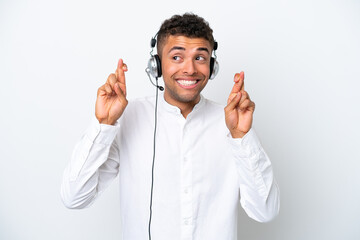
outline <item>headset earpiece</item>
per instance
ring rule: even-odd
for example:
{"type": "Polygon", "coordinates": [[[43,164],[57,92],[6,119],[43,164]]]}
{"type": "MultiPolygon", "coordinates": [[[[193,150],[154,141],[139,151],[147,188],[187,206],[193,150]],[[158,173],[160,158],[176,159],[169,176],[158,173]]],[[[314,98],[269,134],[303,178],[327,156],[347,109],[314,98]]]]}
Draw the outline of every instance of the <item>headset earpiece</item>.
{"type": "MultiPolygon", "coordinates": [[[[157,54],[153,55],[150,53],[152,57],[150,58],[148,62],[148,66],[147,70],[149,74],[155,78],[158,78],[162,76],[161,62],[160,58],[157,54]]],[[[156,45],[156,41],[155,37],[153,39],[152,37],[150,44],[152,49],[151,53],[156,45]]]]}
{"type": "Polygon", "coordinates": [[[214,65],[215,59],[214,57],[211,57],[210,62],[210,73],[209,77],[210,79],[213,74],[214,65]]]}
{"type": "Polygon", "coordinates": [[[156,54],[157,55],[154,55],[149,59],[148,64],[147,70],[146,70],[152,77],[157,78],[161,77],[162,74],[161,65],[160,57],[156,54]]]}
{"type": "Polygon", "coordinates": [[[218,46],[218,44],[215,40],[213,49],[215,57],[211,57],[210,62],[210,72],[209,79],[214,79],[217,74],[219,70],[219,65],[216,59],[216,57],[215,50],[217,50],[218,46]]]}
{"type": "Polygon", "coordinates": [[[211,57],[210,62],[210,74],[209,78],[210,80],[214,79],[217,74],[219,69],[219,65],[216,59],[217,58],[211,57]]]}
{"type": "Polygon", "coordinates": [[[155,55],[154,56],[156,62],[157,74],[157,76],[158,78],[162,76],[162,73],[161,62],[160,58],[158,54],[157,54],[155,55]]]}

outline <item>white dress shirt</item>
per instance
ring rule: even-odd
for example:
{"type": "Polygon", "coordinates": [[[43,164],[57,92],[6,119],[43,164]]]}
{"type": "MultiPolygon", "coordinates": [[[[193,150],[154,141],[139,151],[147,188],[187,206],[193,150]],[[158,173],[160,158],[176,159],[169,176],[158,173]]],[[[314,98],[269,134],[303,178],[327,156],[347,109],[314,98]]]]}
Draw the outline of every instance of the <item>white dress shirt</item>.
{"type": "MultiPolygon", "coordinates": [[[[239,201],[249,217],[261,222],[271,221],[279,212],[279,191],[274,178],[270,161],[252,128],[242,139],[233,139],[226,126],[223,107],[208,100],[202,96],[200,101],[185,120],[178,108],[167,103],[160,93],[158,109],[158,123],[156,141],[156,155],[154,171],[154,181],[151,232],[152,240],[237,240],[237,221],[239,201]]],[[[64,173],[61,194],[64,204],[69,208],[83,208],[89,205],[110,183],[119,174],[122,240],[148,240],[148,229],[153,151],[154,115],[155,97],[150,97],[130,101],[122,116],[114,126],[99,124],[96,119],[76,146],[70,163],[64,173]]]]}

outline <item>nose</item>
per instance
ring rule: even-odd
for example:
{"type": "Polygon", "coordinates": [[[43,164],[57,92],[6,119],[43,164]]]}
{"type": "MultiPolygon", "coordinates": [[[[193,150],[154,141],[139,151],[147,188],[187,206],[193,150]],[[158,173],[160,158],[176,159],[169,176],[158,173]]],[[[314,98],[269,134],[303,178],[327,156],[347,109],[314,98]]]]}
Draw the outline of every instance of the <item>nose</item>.
{"type": "Polygon", "coordinates": [[[183,68],[183,73],[188,75],[192,75],[197,72],[196,67],[194,61],[193,61],[189,59],[190,60],[184,61],[183,68]]]}

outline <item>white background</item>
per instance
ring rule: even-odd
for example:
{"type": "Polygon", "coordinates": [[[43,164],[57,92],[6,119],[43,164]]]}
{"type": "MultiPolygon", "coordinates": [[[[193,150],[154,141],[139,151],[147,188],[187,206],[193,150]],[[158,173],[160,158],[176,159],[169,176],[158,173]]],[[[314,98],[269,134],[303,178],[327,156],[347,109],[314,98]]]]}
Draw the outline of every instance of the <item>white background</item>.
{"type": "Polygon", "coordinates": [[[220,71],[216,79],[210,82],[203,93],[206,97],[225,104],[235,72],[245,71],[245,87],[257,105],[254,126],[272,160],[275,174],[281,190],[281,213],[272,223],[260,224],[248,218],[243,211],[239,211],[239,239],[304,240],[360,239],[360,155],[359,150],[360,96],[360,1],[316,1],[312,0],[294,1],[279,0],[267,1],[193,1],[117,1],[113,0],[91,1],[0,0],[0,151],[0,239],[10,240],[120,239],[120,216],[117,180],[90,208],[83,210],[68,210],[62,205],[59,192],[62,173],[71,156],[72,149],[93,116],[97,88],[105,82],[108,75],[115,70],[118,58],[124,58],[129,68],[127,75],[129,99],[153,94],[155,90],[149,82],[144,70],[149,56],[149,42],[164,20],[177,13],[194,12],[209,21],[219,45],[217,53],[220,71]]]}

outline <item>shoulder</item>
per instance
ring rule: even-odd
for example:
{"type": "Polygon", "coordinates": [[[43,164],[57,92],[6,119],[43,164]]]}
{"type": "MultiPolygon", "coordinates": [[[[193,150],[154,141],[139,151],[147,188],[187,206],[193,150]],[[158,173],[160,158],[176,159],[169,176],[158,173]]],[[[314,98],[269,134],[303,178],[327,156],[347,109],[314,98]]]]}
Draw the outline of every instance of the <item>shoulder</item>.
{"type": "Polygon", "coordinates": [[[148,109],[152,109],[154,108],[155,98],[154,96],[146,96],[148,97],[143,97],[129,100],[128,105],[125,110],[125,111],[130,112],[136,112],[140,111],[140,112],[148,109]]]}
{"type": "Polygon", "coordinates": [[[204,98],[204,107],[207,111],[211,111],[216,113],[220,113],[223,114],[224,112],[224,106],[221,104],[213,101],[206,98],[204,98]]]}
{"type": "Polygon", "coordinates": [[[150,105],[154,106],[155,96],[145,96],[147,97],[142,97],[134,99],[130,99],[128,105],[131,106],[139,106],[143,105],[148,106],[146,105],[152,106],[150,105]]]}
{"type": "Polygon", "coordinates": [[[132,121],[135,119],[142,119],[151,117],[153,115],[154,107],[155,97],[149,97],[151,96],[147,97],[143,97],[134,99],[130,99],[121,119],[123,123],[128,121],[132,121]]]}
{"type": "MultiPolygon", "coordinates": [[[[201,107],[197,113],[196,112],[197,119],[200,119],[202,127],[205,129],[207,129],[203,131],[206,132],[213,134],[217,136],[226,136],[228,132],[228,130],[225,123],[225,119],[224,106],[221,104],[208,99],[204,98],[203,103],[201,107]]],[[[224,139],[222,138],[217,139],[221,141],[220,139],[224,139]]]]}
{"type": "Polygon", "coordinates": [[[199,109],[198,113],[205,118],[208,122],[218,121],[222,123],[224,118],[224,106],[218,103],[203,97],[201,106],[199,109]]]}

